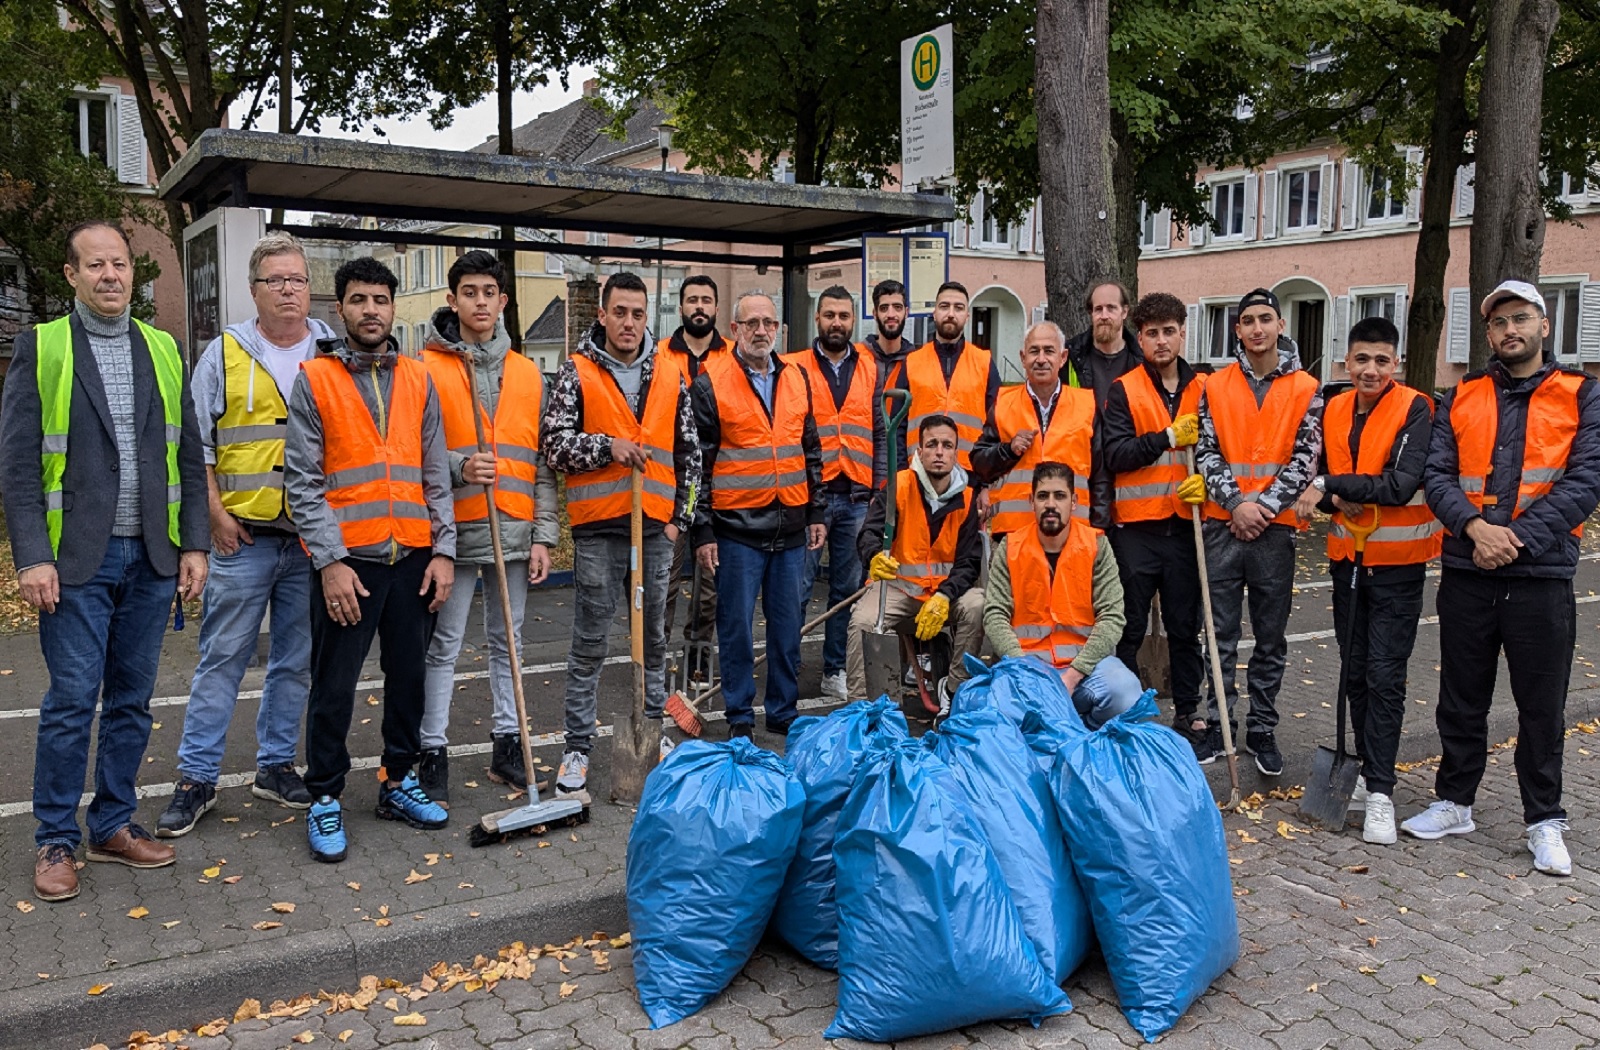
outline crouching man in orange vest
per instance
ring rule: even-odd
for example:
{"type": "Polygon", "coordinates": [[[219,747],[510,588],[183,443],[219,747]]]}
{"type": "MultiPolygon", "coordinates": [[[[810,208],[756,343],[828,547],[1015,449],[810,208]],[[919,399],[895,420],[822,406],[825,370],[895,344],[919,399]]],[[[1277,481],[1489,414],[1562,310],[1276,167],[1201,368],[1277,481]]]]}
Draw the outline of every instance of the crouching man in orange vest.
{"type": "Polygon", "coordinates": [[[981,570],[980,516],[974,512],[975,494],[968,486],[966,473],[958,464],[959,431],[953,418],[936,414],[925,418],[919,429],[917,452],[908,470],[899,471],[893,483],[873,496],[856,540],[857,554],[868,567],[875,588],[853,607],[846,664],[850,697],[865,698],[867,690],[862,635],[875,627],[881,604],[886,628],[901,631],[914,629],[918,640],[929,641],[949,623],[952,633],[952,667],[938,685],[941,716],[949,711],[949,697],[968,676],[961,654],[977,653],[982,641],[983,592],[975,586],[981,570]],[[888,500],[895,500],[897,527],[890,552],[881,550],[888,500]]]}
{"type": "Polygon", "coordinates": [[[1000,657],[1029,655],[1057,669],[1077,708],[1093,729],[1133,706],[1142,692],[1138,677],[1113,654],[1125,627],[1123,593],[1112,548],[1100,531],[1073,517],[1075,480],[1072,469],[1061,463],[1043,462],[1034,467],[1031,495],[1034,523],[1005,535],[991,560],[983,613],[984,632],[1000,657]]]}
{"type": "Polygon", "coordinates": [[[1363,319],[1350,330],[1345,366],[1355,388],[1330,399],[1324,412],[1324,448],[1320,473],[1311,484],[1324,497],[1320,508],[1335,514],[1326,540],[1332,578],[1334,624],[1348,679],[1347,691],[1358,753],[1364,758],[1354,804],[1365,806],[1363,837],[1368,843],[1389,844],[1397,841],[1393,807],[1394,767],[1405,709],[1407,665],[1414,645],[1422,605],[1425,564],[1439,555],[1442,530],[1420,491],[1432,424],[1432,399],[1425,394],[1394,381],[1400,332],[1382,316],[1363,319]],[[1347,519],[1372,521],[1369,504],[1378,507],[1379,523],[1365,542],[1361,575],[1353,585],[1355,542],[1347,519]],[[1353,601],[1355,621],[1354,635],[1348,632],[1353,601]]]}
{"type": "Polygon", "coordinates": [[[423,363],[400,355],[392,334],[396,277],[371,256],[344,263],[335,274],[335,294],[348,337],[319,343],[317,357],[304,363],[291,393],[285,453],[285,494],[312,562],[312,683],[308,700],[305,784],[315,800],[308,814],[308,838],[313,859],[334,864],[347,856],[347,834],[339,801],[351,763],[346,740],[362,666],[375,635],[380,636],[384,677],[383,752],[377,816],[428,829],[445,827],[449,814],[424,793],[412,769],[420,758],[426,657],[437,611],[451,596],[456,535],[450,475],[439,400],[423,363]]]}

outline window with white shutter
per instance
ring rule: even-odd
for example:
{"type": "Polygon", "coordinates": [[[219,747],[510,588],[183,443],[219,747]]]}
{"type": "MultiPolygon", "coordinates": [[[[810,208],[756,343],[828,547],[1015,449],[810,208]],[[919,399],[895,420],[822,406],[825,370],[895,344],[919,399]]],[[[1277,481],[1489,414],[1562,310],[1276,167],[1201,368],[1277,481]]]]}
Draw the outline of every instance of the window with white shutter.
{"type": "Polygon", "coordinates": [[[1586,282],[1580,286],[1578,317],[1578,343],[1580,360],[1588,362],[1600,362],[1600,282],[1586,282]]]}
{"type": "Polygon", "coordinates": [[[1454,213],[1456,217],[1470,217],[1473,213],[1475,205],[1475,163],[1466,163],[1457,168],[1455,183],[1455,198],[1454,213]]]}
{"type": "Polygon", "coordinates": [[[135,97],[119,93],[116,97],[116,167],[119,182],[130,185],[148,186],[148,171],[145,142],[139,108],[135,97]]]}
{"type": "Polygon", "coordinates": [[[1448,291],[1447,302],[1446,349],[1445,359],[1448,364],[1469,364],[1473,315],[1470,288],[1453,288],[1448,291]]]}

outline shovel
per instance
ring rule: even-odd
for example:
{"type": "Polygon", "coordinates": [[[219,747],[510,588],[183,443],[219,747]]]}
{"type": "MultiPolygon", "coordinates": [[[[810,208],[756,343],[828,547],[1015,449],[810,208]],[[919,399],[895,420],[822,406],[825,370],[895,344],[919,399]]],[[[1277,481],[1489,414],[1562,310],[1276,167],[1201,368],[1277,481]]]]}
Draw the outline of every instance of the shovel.
{"type": "MultiPolygon", "coordinates": [[[[878,580],[880,601],[874,630],[862,632],[861,642],[868,698],[897,694],[900,688],[901,646],[898,632],[884,630],[887,583],[878,580]]],[[[899,428],[909,413],[910,404],[908,391],[897,389],[885,389],[885,398],[900,398],[900,404],[887,421],[887,472],[884,492],[885,506],[885,527],[882,548],[885,552],[891,550],[896,527],[896,506],[895,491],[897,467],[897,440],[899,428]]]]}
{"type": "MultiPolygon", "coordinates": [[[[1337,701],[1337,739],[1335,748],[1319,746],[1314,754],[1312,772],[1306,784],[1298,815],[1329,830],[1342,830],[1347,820],[1348,806],[1360,772],[1360,762],[1355,755],[1345,750],[1345,739],[1349,666],[1342,652],[1337,701]]],[[[1344,515],[1343,526],[1354,539],[1354,554],[1346,637],[1353,644],[1357,618],[1357,606],[1365,543],[1379,525],[1380,508],[1373,504],[1369,523],[1344,515]]]]}
{"type": "MultiPolygon", "coordinates": [[[[1230,782],[1230,797],[1225,808],[1231,811],[1238,809],[1241,800],[1237,758],[1216,637],[1209,586],[1209,579],[1200,506],[1191,504],[1190,511],[1193,527],[1203,611],[1204,627],[1207,642],[1213,693],[1216,699],[1230,782]]],[[[1186,467],[1191,475],[1195,472],[1194,454],[1191,446],[1185,449],[1186,467]]]]}

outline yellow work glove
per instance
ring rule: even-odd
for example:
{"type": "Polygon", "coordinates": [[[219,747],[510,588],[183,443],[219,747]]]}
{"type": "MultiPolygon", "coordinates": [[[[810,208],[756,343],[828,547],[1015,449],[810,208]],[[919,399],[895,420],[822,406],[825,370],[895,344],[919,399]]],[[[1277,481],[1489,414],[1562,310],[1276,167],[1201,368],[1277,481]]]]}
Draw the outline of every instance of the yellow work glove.
{"type": "Polygon", "coordinates": [[[948,619],[950,604],[948,597],[941,593],[936,593],[925,602],[915,621],[915,636],[921,641],[928,641],[938,634],[948,619]]]}
{"type": "Polygon", "coordinates": [[[1199,420],[1197,414],[1187,413],[1178,416],[1174,419],[1170,427],[1173,437],[1173,445],[1180,448],[1192,446],[1197,443],[1199,435],[1199,420]]]}
{"type": "Polygon", "coordinates": [[[1177,487],[1176,494],[1180,500],[1191,505],[1197,505],[1203,503],[1207,497],[1203,476],[1197,473],[1186,477],[1177,487]]]}
{"type": "Polygon", "coordinates": [[[875,555],[869,564],[869,578],[875,581],[889,581],[897,578],[900,566],[897,560],[887,551],[882,551],[875,555]]]}

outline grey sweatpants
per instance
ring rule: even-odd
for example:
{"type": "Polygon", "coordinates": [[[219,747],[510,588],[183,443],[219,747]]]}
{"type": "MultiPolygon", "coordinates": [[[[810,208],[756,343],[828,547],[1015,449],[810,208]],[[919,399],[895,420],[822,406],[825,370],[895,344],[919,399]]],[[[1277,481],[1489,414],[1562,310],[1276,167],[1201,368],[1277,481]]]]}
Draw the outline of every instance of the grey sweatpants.
{"type": "MultiPolygon", "coordinates": [[[[1272,731],[1279,721],[1276,701],[1282,682],[1287,656],[1286,627],[1290,611],[1295,565],[1295,531],[1288,526],[1271,525],[1256,539],[1246,543],[1233,537],[1225,521],[1207,520],[1203,527],[1214,626],[1231,723],[1237,723],[1239,697],[1234,679],[1247,591],[1254,646],[1248,662],[1246,680],[1249,701],[1246,731],[1272,731]]],[[[1221,724],[1215,697],[1208,688],[1208,717],[1213,725],[1221,724]]]]}

